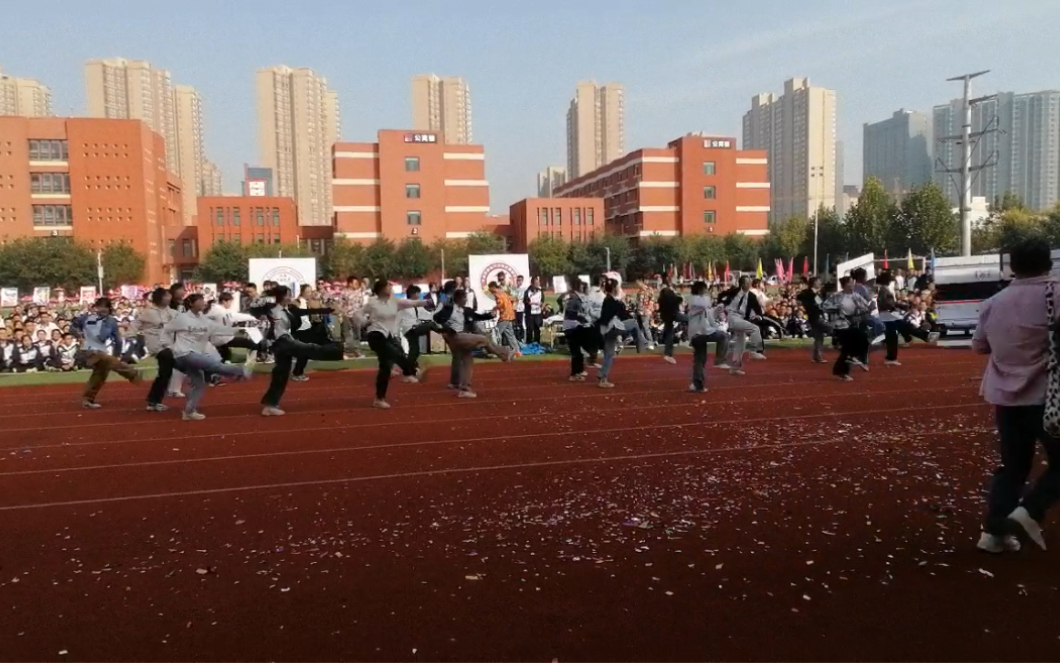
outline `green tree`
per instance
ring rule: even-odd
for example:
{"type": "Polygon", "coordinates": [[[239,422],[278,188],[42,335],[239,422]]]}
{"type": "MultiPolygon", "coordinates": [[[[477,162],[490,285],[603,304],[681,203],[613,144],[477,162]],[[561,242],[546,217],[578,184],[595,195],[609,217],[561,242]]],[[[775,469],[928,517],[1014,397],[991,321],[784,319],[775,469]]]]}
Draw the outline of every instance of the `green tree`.
{"type": "Polygon", "coordinates": [[[997,196],[993,202],[991,211],[998,213],[1013,210],[1027,210],[1024,202],[1020,196],[1014,192],[1009,191],[999,196],[997,196]]]}
{"type": "Polygon", "coordinates": [[[0,285],[7,287],[17,287],[21,290],[28,290],[36,286],[61,287],[71,292],[82,286],[97,284],[96,254],[86,246],[66,238],[44,238],[19,238],[0,246],[0,285]]]}
{"type": "Polygon", "coordinates": [[[200,282],[213,283],[219,283],[227,281],[246,281],[248,277],[248,256],[245,248],[240,242],[221,240],[214,243],[203,257],[195,271],[195,279],[200,282]]]}
{"type": "Polygon", "coordinates": [[[938,253],[944,254],[956,252],[960,242],[958,224],[949,202],[941,188],[932,181],[910,191],[901,201],[900,210],[891,226],[891,240],[889,248],[893,254],[904,253],[910,249],[915,253],[923,255],[929,253],[932,248],[938,253]]]}
{"type": "Polygon", "coordinates": [[[705,273],[710,265],[716,268],[724,263],[726,257],[725,242],[722,237],[715,235],[695,235],[687,239],[689,260],[695,268],[698,273],[705,273]]]}
{"type": "Polygon", "coordinates": [[[335,240],[330,250],[325,257],[323,267],[330,278],[344,280],[350,277],[362,278],[364,274],[364,267],[363,260],[365,249],[364,244],[341,238],[335,240]]]}
{"type": "Polygon", "coordinates": [[[746,235],[734,233],[725,236],[723,242],[725,253],[725,259],[733,270],[740,270],[749,271],[755,269],[761,254],[762,245],[746,235]]]}
{"type": "Polygon", "coordinates": [[[826,264],[826,257],[831,257],[828,261],[832,266],[836,263],[835,257],[846,252],[846,230],[842,220],[834,208],[825,208],[821,207],[806,227],[805,252],[809,259],[812,271],[814,258],[814,221],[816,221],[817,269],[823,272],[826,264]]]}
{"type": "Polygon", "coordinates": [[[768,236],[762,246],[763,259],[770,260],[778,258],[786,260],[805,254],[805,249],[808,228],[812,233],[812,224],[803,217],[793,217],[783,221],[771,223],[768,236]]]}
{"type": "Polygon", "coordinates": [[[665,237],[651,236],[643,239],[633,248],[627,273],[627,279],[632,280],[651,277],[657,274],[665,274],[671,265],[676,265],[680,262],[681,245],[665,237]]]}
{"type": "Polygon", "coordinates": [[[475,232],[468,236],[467,241],[467,252],[471,255],[479,255],[498,254],[505,253],[507,248],[505,239],[493,233],[487,232],[475,232]]]}
{"type": "Polygon", "coordinates": [[[103,284],[105,289],[110,289],[122,285],[136,284],[140,282],[143,276],[146,264],[144,256],[138,252],[128,243],[122,242],[118,244],[111,244],[103,249],[101,258],[104,270],[103,284]]]}
{"type": "Polygon", "coordinates": [[[362,268],[364,272],[364,277],[374,280],[379,279],[391,279],[395,277],[398,271],[396,263],[396,249],[394,244],[390,239],[379,238],[366,247],[362,256],[362,268]]]}
{"type": "Polygon", "coordinates": [[[859,255],[870,252],[881,252],[888,247],[888,240],[892,239],[891,225],[898,212],[894,200],[883,187],[878,178],[870,177],[866,182],[856,204],[848,212],[845,219],[846,237],[846,250],[853,255],[859,255]]]}
{"type": "Polygon", "coordinates": [[[619,235],[606,233],[595,235],[587,244],[588,253],[598,255],[605,270],[607,266],[607,254],[610,249],[610,259],[611,269],[624,275],[629,262],[631,251],[631,245],[629,239],[619,235]]]}
{"type": "Polygon", "coordinates": [[[433,264],[439,265],[446,280],[458,275],[466,275],[468,271],[468,242],[464,239],[440,239],[432,244],[430,248],[432,254],[433,264]]]}
{"type": "Polygon", "coordinates": [[[1020,209],[1011,209],[1000,214],[997,227],[997,249],[1004,251],[1026,239],[1036,238],[1048,241],[1044,219],[1028,211],[1020,209]]]}
{"type": "Polygon", "coordinates": [[[291,244],[268,244],[261,242],[256,242],[243,246],[244,252],[247,258],[271,258],[286,257],[290,258],[299,257],[313,257],[312,253],[309,249],[308,245],[299,243],[291,244]]]}
{"type": "Polygon", "coordinates": [[[417,238],[405,238],[400,244],[394,254],[394,275],[408,279],[416,279],[425,277],[433,269],[434,261],[431,251],[417,238]]]}
{"type": "Polygon", "coordinates": [[[541,277],[543,282],[547,282],[552,277],[558,275],[567,275],[573,269],[567,255],[570,248],[562,239],[549,236],[537,236],[529,245],[527,250],[529,259],[531,273],[541,277]]]}

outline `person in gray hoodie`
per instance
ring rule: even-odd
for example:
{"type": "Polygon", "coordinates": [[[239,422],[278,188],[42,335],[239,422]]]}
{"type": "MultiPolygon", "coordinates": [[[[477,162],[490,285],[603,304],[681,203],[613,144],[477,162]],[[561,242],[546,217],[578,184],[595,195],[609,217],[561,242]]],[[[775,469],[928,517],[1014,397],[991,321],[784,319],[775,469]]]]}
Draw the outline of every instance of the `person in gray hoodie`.
{"type": "Polygon", "coordinates": [[[157,287],[150,295],[151,304],[140,311],[134,323],[137,332],[143,336],[145,348],[149,355],[156,357],[158,368],[156,377],[152,383],[147,396],[147,410],[160,412],[168,409],[163,401],[174,370],[174,358],[170,346],[172,339],[167,342],[162,338],[164,329],[178,313],[170,307],[171,296],[170,291],[162,287],[157,287]]]}
{"type": "Polygon", "coordinates": [[[729,367],[725,362],[728,346],[728,334],[720,329],[715,305],[711,302],[707,294],[709,286],[701,280],[692,284],[691,295],[687,312],[688,324],[688,332],[693,350],[693,360],[692,381],[688,391],[696,393],[706,392],[705,377],[705,368],[708,352],[708,344],[712,342],[716,343],[716,354],[715,367],[728,371],[729,367]]]}

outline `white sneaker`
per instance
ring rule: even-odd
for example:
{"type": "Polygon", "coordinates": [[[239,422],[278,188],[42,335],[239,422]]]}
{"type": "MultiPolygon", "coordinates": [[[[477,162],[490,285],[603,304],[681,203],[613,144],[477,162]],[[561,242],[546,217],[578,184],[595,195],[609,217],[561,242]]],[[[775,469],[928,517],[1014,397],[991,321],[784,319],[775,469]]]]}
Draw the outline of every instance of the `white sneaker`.
{"type": "Polygon", "coordinates": [[[242,373],[242,380],[247,381],[251,379],[253,375],[253,366],[244,365],[242,373]]]}
{"type": "Polygon", "coordinates": [[[664,361],[665,361],[670,364],[675,364],[677,363],[675,358],[671,356],[664,356],[664,361]]]}
{"type": "Polygon", "coordinates": [[[1009,515],[1008,519],[1018,524],[1027,535],[1029,539],[1041,548],[1042,550],[1046,550],[1046,544],[1043,537],[1040,525],[1032,518],[1024,507],[1020,506],[1009,515]]]}
{"type": "Polygon", "coordinates": [[[607,380],[603,379],[598,382],[598,388],[610,389],[615,387],[615,385],[607,380]]]}
{"type": "Polygon", "coordinates": [[[707,387],[700,388],[696,388],[695,384],[690,384],[688,390],[689,392],[694,393],[707,393],[707,387]]]}
{"type": "Polygon", "coordinates": [[[854,358],[851,358],[847,361],[850,365],[858,367],[867,372],[869,371],[869,366],[858,359],[854,358]]]}
{"type": "Polygon", "coordinates": [[[99,409],[103,406],[93,401],[86,399],[82,401],[82,407],[86,409],[93,409],[91,410],[99,409]]]}
{"type": "Polygon", "coordinates": [[[585,376],[581,374],[577,375],[571,375],[568,379],[572,382],[581,382],[585,380],[585,376]]]}
{"type": "Polygon", "coordinates": [[[184,393],[178,391],[176,392],[169,392],[166,396],[173,398],[184,398],[186,397],[184,393]]]}
{"type": "Polygon", "coordinates": [[[202,414],[196,411],[188,412],[182,412],[182,420],[187,421],[200,421],[206,419],[205,415],[202,414]]]}
{"type": "Polygon", "coordinates": [[[284,416],[286,412],[276,407],[265,407],[262,411],[262,415],[267,417],[272,416],[284,416]]]}
{"type": "Polygon", "coordinates": [[[458,398],[472,399],[477,398],[477,394],[475,392],[467,390],[460,390],[458,393],[458,398]]]}
{"type": "Polygon", "coordinates": [[[848,374],[849,375],[844,375],[836,376],[839,380],[847,382],[853,381],[853,377],[848,374]]]}
{"type": "Polygon", "coordinates": [[[384,409],[390,409],[391,407],[387,401],[378,399],[373,402],[373,408],[384,409]]]}
{"type": "Polygon", "coordinates": [[[297,382],[305,382],[309,381],[309,377],[304,375],[297,375],[291,377],[291,380],[297,382]]]}
{"type": "Polygon", "coordinates": [[[169,407],[162,403],[149,403],[146,407],[147,411],[160,412],[168,411],[169,407]]]}
{"type": "Polygon", "coordinates": [[[895,360],[885,360],[884,363],[885,366],[890,366],[899,367],[902,365],[899,361],[895,360]]]}
{"type": "Polygon", "coordinates": [[[720,363],[722,364],[716,364],[715,363],[714,368],[721,370],[731,370],[731,366],[729,364],[725,363],[720,363]]]}
{"type": "Polygon", "coordinates": [[[940,334],[937,332],[929,332],[928,337],[927,344],[936,344],[940,338],[940,334]]]}
{"type": "Polygon", "coordinates": [[[733,376],[743,376],[746,374],[745,371],[740,368],[730,368],[729,373],[733,376]]]}
{"type": "Polygon", "coordinates": [[[757,360],[765,360],[768,358],[764,354],[757,352],[750,352],[749,354],[750,358],[757,360]]]}
{"type": "Polygon", "coordinates": [[[976,546],[979,550],[993,554],[999,554],[1005,552],[1017,552],[1021,550],[1021,545],[1017,537],[1010,535],[1002,537],[983,532],[976,546]]]}
{"type": "Polygon", "coordinates": [[[870,345],[877,345],[885,341],[886,336],[882,334],[877,336],[871,340],[870,345]]]}
{"type": "Polygon", "coordinates": [[[418,377],[414,375],[410,376],[404,376],[402,380],[405,383],[416,384],[420,381],[418,377]]]}

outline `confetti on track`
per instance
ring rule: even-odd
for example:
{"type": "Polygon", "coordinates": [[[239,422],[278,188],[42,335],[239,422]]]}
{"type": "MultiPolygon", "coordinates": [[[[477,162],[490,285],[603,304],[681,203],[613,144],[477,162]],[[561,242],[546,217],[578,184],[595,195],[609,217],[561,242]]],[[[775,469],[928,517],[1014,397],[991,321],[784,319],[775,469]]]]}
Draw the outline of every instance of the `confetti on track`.
{"type": "Polygon", "coordinates": [[[976,395],[983,359],[961,351],[916,349],[903,352],[903,368],[855,373],[855,383],[840,383],[798,351],[776,352],[741,379],[710,372],[710,393],[688,395],[688,356],[672,367],[655,358],[619,358],[611,392],[565,381],[565,364],[546,362],[480,366],[475,373],[479,400],[459,401],[441,387],[447,369],[434,368],[425,385],[392,384],[392,410],[369,410],[372,373],[318,374],[288,390],[285,419],[262,419],[255,406],[265,381],[210,390],[202,406],[208,420],[184,424],[176,415],[141,412],[141,392],[124,384],[108,384],[98,413],[78,410],[75,386],[0,390],[0,660],[976,660],[1048,660],[1060,649],[1060,629],[1051,615],[1060,598],[1060,566],[1039,550],[991,558],[974,550],[986,479],[994,461],[991,412],[976,395]]]}

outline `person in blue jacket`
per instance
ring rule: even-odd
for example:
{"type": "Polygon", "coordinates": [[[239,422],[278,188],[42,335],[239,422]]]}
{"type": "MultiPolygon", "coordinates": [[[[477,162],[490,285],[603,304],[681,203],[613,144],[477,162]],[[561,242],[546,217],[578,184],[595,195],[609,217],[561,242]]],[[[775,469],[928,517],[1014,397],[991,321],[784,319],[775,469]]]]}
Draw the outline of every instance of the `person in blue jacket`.
{"type": "Polygon", "coordinates": [[[117,319],[113,317],[111,299],[103,297],[96,300],[93,311],[78,316],[73,322],[71,328],[82,340],[82,346],[85,354],[84,363],[92,372],[82,395],[82,405],[87,409],[97,409],[101,407],[96,401],[99,392],[112,371],[135,384],[141,382],[141,375],[137,370],[120,360],[122,346],[117,319]]]}

